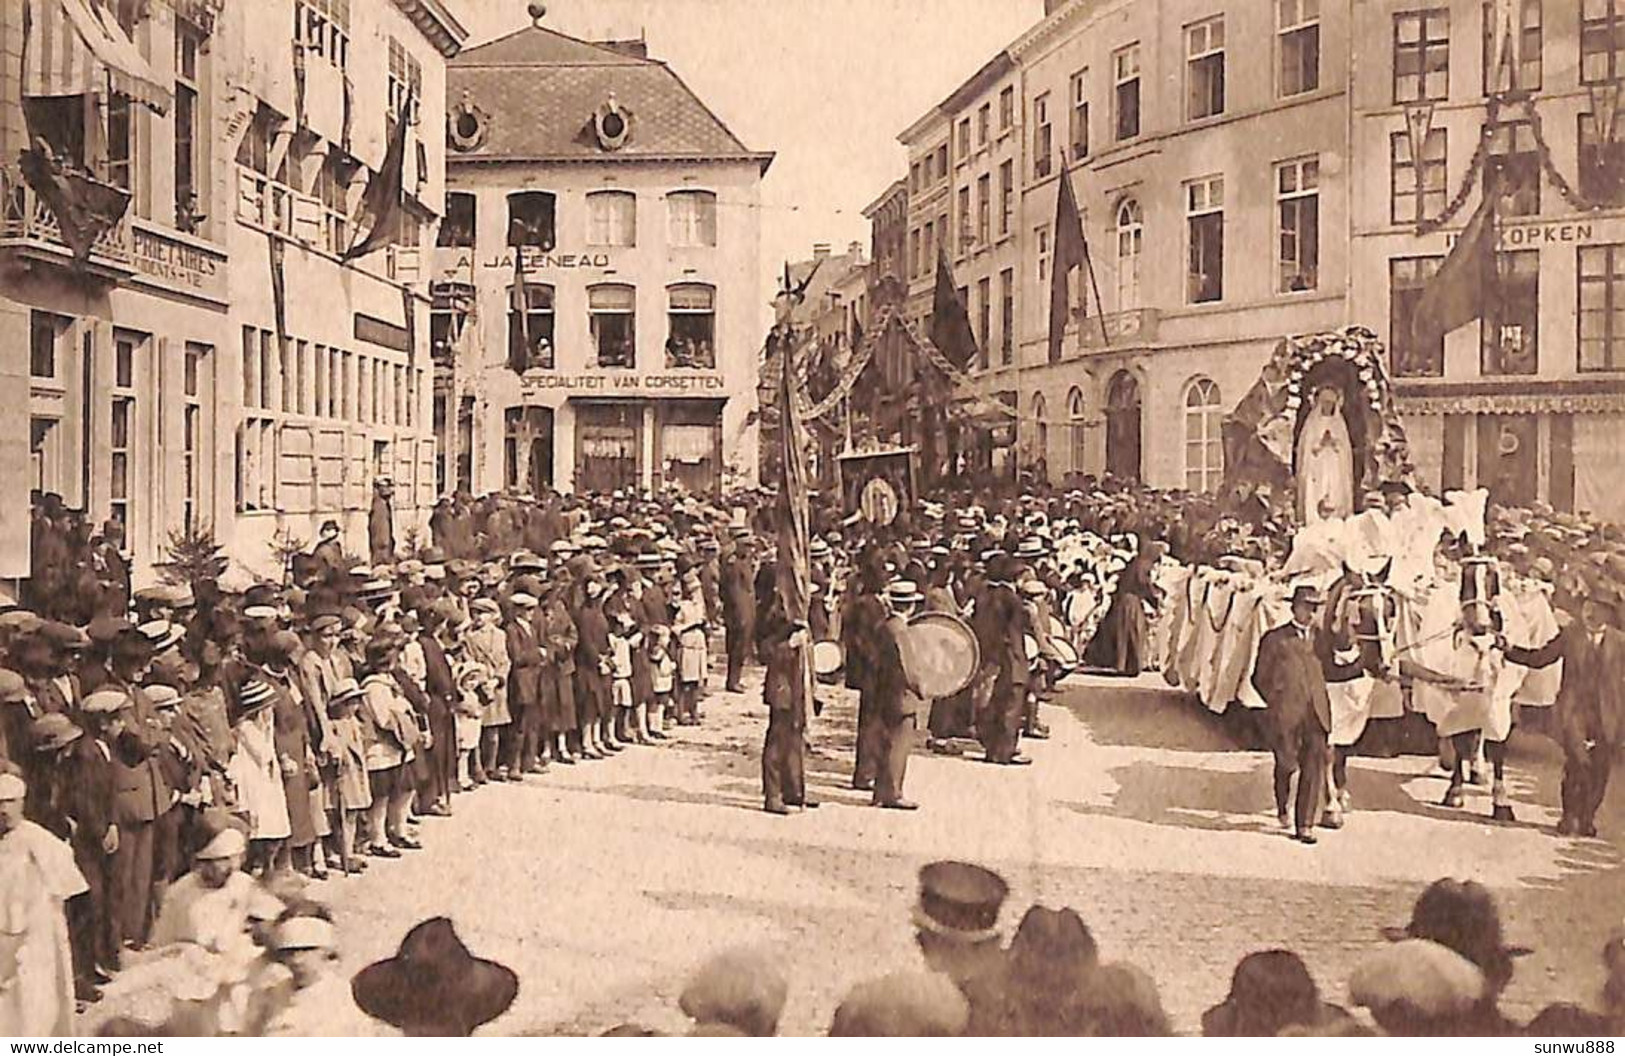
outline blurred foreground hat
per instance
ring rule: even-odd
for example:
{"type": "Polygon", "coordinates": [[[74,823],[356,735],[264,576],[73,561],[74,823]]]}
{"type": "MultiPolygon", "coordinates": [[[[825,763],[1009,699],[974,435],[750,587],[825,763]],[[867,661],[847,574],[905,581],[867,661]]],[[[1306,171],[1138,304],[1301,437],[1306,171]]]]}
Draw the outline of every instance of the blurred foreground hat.
{"type": "Polygon", "coordinates": [[[1498,908],[1491,892],[1477,881],[1440,878],[1423,891],[1415,903],[1409,924],[1404,929],[1384,928],[1384,934],[1392,940],[1423,939],[1438,943],[1456,952],[1480,968],[1493,985],[1500,989],[1512,976],[1512,958],[1529,954],[1529,948],[1505,945],[1498,908]]]}
{"type": "Polygon", "coordinates": [[[1373,951],[1364,957],[1355,968],[1350,981],[1350,998],[1354,1005],[1370,1008],[1375,1015],[1403,1005],[1426,1018],[1441,1018],[1459,1015],[1469,1010],[1486,995],[1487,983],[1484,973],[1470,961],[1441,944],[1423,939],[1407,939],[1373,951]]]}
{"type": "Polygon", "coordinates": [[[762,951],[748,949],[731,949],[710,957],[699,966],[683,990],[679,1000],[680,1009],[698,1023],[728,1025],[748,1036],[766,1037],[775,1034],[787,998],[788,986],[782,969],[762,951]]]}
{"type": "Polygon", "coordinates": [[[969,1021],[969,1006],[959,988],[945,975],[932,971],[912,970],[897,972],[858,984],[849,991],[836,1010],[829,1033],[833,1037],[946,1037],[962,1034],[969,1021]]]}
{"type": "Polygon", "coordinates": [[[395,1026],[416,1028],[419,1033],[466,1036],[479,1026],[498,1017],[511,1006],[519,991],[518,975],[502,964],[473,956],[457,935],[450,919],[438,916],[417,924],[408,932],[395,956],[365,967],[352,978],[351,991],[357,1006],[374,1018],[395,1026]]]}
{"type": "Polygon", "coordinates": [[[919,900],[913,912],[914,924],[922,930],[967,942],[985,941],[995,937],[998,914],[1009,891],[1008,885],[997,873],[976,864],[950,860],[931,863],[921,868],[919,900]]]}

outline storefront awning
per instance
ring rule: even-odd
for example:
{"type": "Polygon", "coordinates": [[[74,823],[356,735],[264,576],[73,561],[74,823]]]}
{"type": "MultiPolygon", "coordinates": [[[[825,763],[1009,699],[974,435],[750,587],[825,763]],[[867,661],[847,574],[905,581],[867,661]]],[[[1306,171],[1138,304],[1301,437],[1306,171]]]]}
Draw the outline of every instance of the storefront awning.
{"type": "Polygon", "coordinates": [[[26,11],[28,26],[25,42],[23,95],[28,96],[69,96],[111,90],[161,113],[167,113],[172,101],[172,89],[159,79],[112,13],[89,0],[30,0],[26,11]]]}

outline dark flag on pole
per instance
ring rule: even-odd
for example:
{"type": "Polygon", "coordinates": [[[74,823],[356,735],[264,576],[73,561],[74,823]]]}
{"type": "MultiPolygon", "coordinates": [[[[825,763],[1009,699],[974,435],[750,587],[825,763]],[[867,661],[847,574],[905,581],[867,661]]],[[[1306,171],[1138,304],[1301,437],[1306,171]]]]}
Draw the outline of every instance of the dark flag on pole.
{"type": "Polygon", "coordinates": [[[949,361],[961,369],[969,369],[978,356],[977,343],[966,306],[958,294],[945,250],[939,249],[931,322],[931,341],[949,361]]]}
{"type": "Polygon", "coordinates": [[[1496,203],[1500,194],[1492,180],[1484,189],[1483,199],[1437,272],[1424,289],[1412,319],[1412,338],[1418,345],[1427,346],[1439,341],[1445,334],[1484,316],[1486,307],[1495,297],[1498,284],[1496,265],[1496,203]]]}
{"type": "MultiPolygon", "coordinates": [[[[810,541],[809,478],[805,459],[806,434],[796,390],[798,386],[795,338],[786,313],[785,320],[776,329],[781,365],[778,396],[779,426],[778,432],[781,478],[777,501],[777,589],[787,619],[793,627],[808,627],[810,590],[810,541]]],[[[813,680],[810,645],[797,649],[797,676],[791,686],[797,711],[809,714],[813,703],[813,680]]]]}
{"type": "Polygon", "coordinates": [[[408,123],[407,115],[397,116],[395,127],[379,172],[370,180],[363,193],[356,225],[358,231],[370,219],[366,235],[350,247],[341,258],[346,261],[363,256],[387,244],[396,229],[404,208],[404,164],[408,123]]]}
{"type": "MultiPolygon", "coordinates": [[[[1070,276],[1074,269],[1085,269],[1080,281],[1086,276],[1093,286],[1094,278],[1086,238],[1069,171],[1063,160],[1058,186],[1056,214],[1054,223],[1048,343],[1048,361],[1060,361],[1064,334],[1071,313],[1070,276]]],[[[1102,318],[1102,336],[1106,336],[1102,318]]]]}

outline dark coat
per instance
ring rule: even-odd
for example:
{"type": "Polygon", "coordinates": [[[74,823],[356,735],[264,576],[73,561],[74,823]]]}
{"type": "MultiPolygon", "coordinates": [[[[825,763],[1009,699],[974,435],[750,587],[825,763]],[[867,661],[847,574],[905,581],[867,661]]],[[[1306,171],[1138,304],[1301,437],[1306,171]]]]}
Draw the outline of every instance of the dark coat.
{"type": "Polygon", "coordinates": [[[373,564],[392,564],[394,560],[395,540],[392,509],[388,498],[381,494],[375,492],[370,509],[368,524],[369,557],[373,564]]]}
{"type": "Polygon", "coordinates": [[[159,747],[169,739],[155,711],[140,688],[126,687],[134,702],[127,717],[126,729],[112,746],[113,812],[115,822],[121,824],[151,822],[170,809],[173,790],[165,778],[159,756],[159,747]]]}
{"type": "Polygon", "coordinates": [[[450,663],[441,644],[433,635],[423,633],[418,640],[425,659],[425,689],[428,700],[428,714],[443,717],[458,703],[459,695],[450,663]]]}
{"type": "Polygon", "coordinates": [[[508,687],[510,705],[515,708],[536,706],[539,702],[540,674],[543,658],[537,637],[528,620],[521,616],[510,621],[506,628],[506,642],[510,663],[508,687]]]}
{"type": "Polygon", "coordinates": [[[1579,621],[1575,621],[1542,647],[1532,650],[1509,645],[1506,651],[1506,660],[1530,668],[1543,668],[1558,660],[1563,660],[1562,681],[1553,707],[1558,733],[1565,747],[1590,740],[1617,746],[1625,735],[1625,634],[1606,628],[1599,646],[1579,621]]]}
{"type": "Polygon", "coordinates": [[[728,629],[749,633],[755,614],[754,577],[753,563],[748,556],[737,554],[728,560],[721,570],[720,581],[723,622],[728,629]]]}
{"type": "Polygon", "coordinates": [[[1331,729],[1331,714],[1327,683],[1348,681],[1364,673],[1359,664],[1339,664],[1334,658],[1330,637],[1320,627],[1312,628],[1310,639],[1306,639],[1292,622],[1288,622],[1269,631],[1261,639],[1252,681],[1280,729],[1293,729],[1312,716],[1326,732],[1331,729]]]}
{"type": "Polygon", "coordinates": [[[113,823],[114,784],[112,759],[99,740],[86,733],[48,758],[47,765],[51,775],[45,816],[39,819],[44,826],[74,846],[75,850],[99,855],[108,829],[113,823]]]}

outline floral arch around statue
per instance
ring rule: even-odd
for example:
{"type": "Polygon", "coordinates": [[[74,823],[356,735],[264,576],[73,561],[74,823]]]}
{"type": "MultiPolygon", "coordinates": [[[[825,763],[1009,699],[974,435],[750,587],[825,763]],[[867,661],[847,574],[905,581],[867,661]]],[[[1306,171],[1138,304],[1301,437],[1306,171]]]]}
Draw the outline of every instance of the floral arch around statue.
{"type": "Polygon", "coordinates": [[[1226,472],[1223,497],[1231,508],[1303,523],[1359,511],[1364,496],[1392,480],[1410,483],[1414,471],[1408,443],[1393,397],[1383,345],[1371,330],[1351,325],[1340,330],[1282,338],[1253,386],[1222,423],[1226,472]]]}

